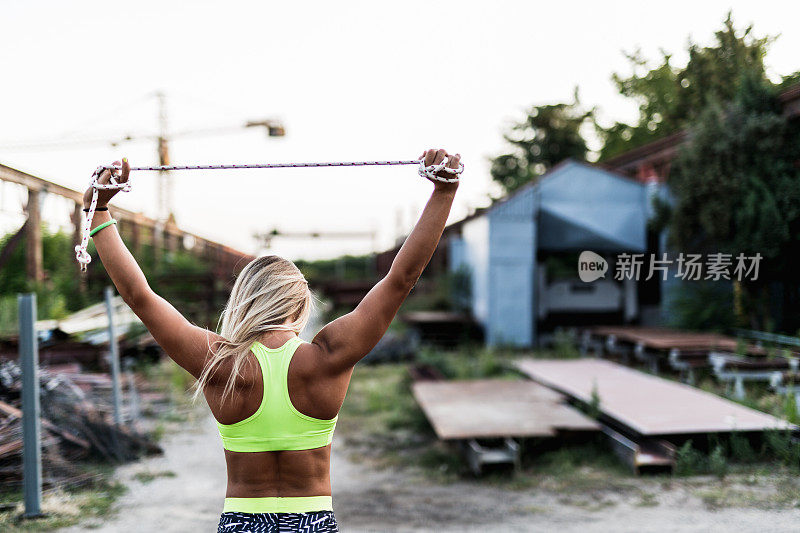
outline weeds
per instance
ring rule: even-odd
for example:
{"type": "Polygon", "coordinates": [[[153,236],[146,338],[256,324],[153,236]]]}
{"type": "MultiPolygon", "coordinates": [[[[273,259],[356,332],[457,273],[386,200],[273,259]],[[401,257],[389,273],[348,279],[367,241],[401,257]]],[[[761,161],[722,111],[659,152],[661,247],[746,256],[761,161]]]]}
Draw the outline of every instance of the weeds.
{"type": "MultiPolygon", "coordinates": [[[[770,509],[794,509],[800,501],[800,482],[796,478],[797,466],[784,466],[792,461],[796,449],[788,432],[776,432],[763,445],[752,435],[741,432],[686,443],[677,451],[675,476],[633,477],[626,466],[619,461],[603,437],[558,442],[533,439],[521,441],[523,452],[521,469],[511,477],[507,469],[488,472],[478,480],[473,480],[465,463],[455,448],[437,440],[427,420],[413,398],[410,379],[404,363],[356,367],[340,421],[340,436],[345,438],[354,461],[369,461],[371,468],[400,468],[431,483],[446,484],[457,482],[478,483],[505,491],[522,491],[557,495],[562,503],[588,511],[604,509],[624,501],[640,508],[672,505],[661,500],[661,493],[687,491],[708,508],[719,509],[735,506],[770,509]]],[[[479,364],[480,350],[474,349],[459,353],[427,349],[424,360],[452,378],[498,372],[504,377],[504,351],[486,352],[484,362],[479,364]]]]}
{"type": "Polygon", "coordinates": [[[721,444],[717,444],[712,451],[708,459],[708,468],[711,473],[720,479],[724,478],[728,471],[728,462],[726,456],[725,450],[721,444]]]}
{"type": "Polygon", "coordinates": [[[751,444],[749,439],[744,435],[739,432],[732,432],[729,438],[730,456],[735,462],[748,464],[756,461],[757,455],[751,444]]]}
{"type": "Polygon", "coordinates": [[[558,359],[575,359],[581,357],[580,351],[576,346],[575,339],[565,330],[560,329],[554,332],[553,349],[553,356],[558,359]]]}
{"type": "Polygon", "coordinates": [[[798,411],[798,404],[796,396],[793,394],[786,394],[783,398],[783,413],[786,420],[793,424],[800,425],[800,414],[798,411]]]}
{"type": "Polygon", "coordinates": [[[168,471],[152,472],[154,471],[144,471],[134,474],[133,478],[140,482],[144,484],[149,483],[158,478],[172,478],[176,477],[176,473],[172,471],[168,471]]]}
{"type": "Polygon", "coordinates": [[[676,476],[691,476],[708,472],[708,462],[705,456],[698,450],[693,448],[691,439],[687,441],[676,451],[674,472],[676,476]]]}
{"type": "Polygon", "coordinates": [[[77,489],[56,489],[48,491],[44,494],[42,501],[42,508],[43,516],[35,519],[22,519],[22,495],[18,492],[0,494],[0,498],[4,502],[20,502],[15,505],[10,503],[3,506],[5,510],[0,513],[0,531],[11,533],[33,531],[48,531],[73,525],[89,517],[101,517],[106,516],[111,512],[113,504],[127,489],[121,484],[102,479],[90,486],[77,489]]]}
{"type": "Polygon", "coordinates": [[[457,352],[451,352],[429,347],[422,349],[416,358],[419,363],[430,365],[437,369],[448,379],[472,379],[498,377],[511,377],[516,375],[509,370],[508,358],[494,349],[469,346],[457,352]]]}
{"type": "Polygon", "coordinates": [[[641,492],[639,501],[636,504],[636,506],[641,507],[654,507],[659,505],[658,499],[654,493],[646,492],[641,492]]]}
{"type": "Polygon", "coordinates": [[[765,439],[764,454],[773,456],[779,459],[780,461],[794,470],[800,469],[800,445],[794,440],[791,430],[772,430],[764,433],[765,439]]]}
{"type": "Polygon", "coordinates": [[[595,420],[599,420],[601,413],[601,401],[598,389],[596,380],[594,380],[593,385],[591,392],[591,399],[588,405],[587,412],[588,416],[595,420]]]}
{"type": "Polygon", "coordinates": [[[715,510],[726,508],[788,509],[797,508],[800,503],[800,492],[797,481],[792,474],[778,479],[775,483],[765,487],[755,486],[742,486],[734,484],[722,483],[713,486],[709,486],[693,491],[708,509],[715,510]]]}

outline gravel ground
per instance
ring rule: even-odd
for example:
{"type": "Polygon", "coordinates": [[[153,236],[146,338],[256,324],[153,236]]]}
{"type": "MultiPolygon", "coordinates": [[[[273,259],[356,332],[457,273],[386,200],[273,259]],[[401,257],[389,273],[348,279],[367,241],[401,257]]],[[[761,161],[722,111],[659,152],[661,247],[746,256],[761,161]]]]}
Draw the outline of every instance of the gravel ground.
{"type": "MultiPolygon", "coordinates": [[[[356,463],[347,458],[350,452],[335,440],[332,465],[335,512],[342,531],[349,532],[458,532],[512,531],[609,532],[677,531],[681,532],[736,531],[797,531],[800,526],[800,510],[769,510],[754,508],[725,508],[714,510],[698,496],[693,485],[667,483],[651,480],[633,480],[641,489],[620,491],[612,487],[602,491],[557,490],[542,488],[511,490],[467,480],[446,484],[437,484],[407,471],[371,468],[365,463],[356,463]]],[[[89,521],[61,531],[80,532],[90,528],[100,532],[214,532],[224,497],[225,464],[213,421],[208,415],[199,415],[164,441],[165,455],[122,467],[117,470],[118,479],[130,488],[115,506],[117,512],[103,520],[89,521]]]]}

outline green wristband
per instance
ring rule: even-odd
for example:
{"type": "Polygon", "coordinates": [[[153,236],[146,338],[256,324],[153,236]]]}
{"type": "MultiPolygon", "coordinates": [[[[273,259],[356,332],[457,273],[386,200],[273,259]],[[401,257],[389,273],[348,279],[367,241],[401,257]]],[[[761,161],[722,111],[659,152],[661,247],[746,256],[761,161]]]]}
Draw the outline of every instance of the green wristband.
{"type": "Polygon", "coordinates": [[[94,228],[89,234],[90,239],[95,234],[101,230],[109,226],[117,223],[116,219],[111,219],[111,220],[104,223],[94,228]]]}

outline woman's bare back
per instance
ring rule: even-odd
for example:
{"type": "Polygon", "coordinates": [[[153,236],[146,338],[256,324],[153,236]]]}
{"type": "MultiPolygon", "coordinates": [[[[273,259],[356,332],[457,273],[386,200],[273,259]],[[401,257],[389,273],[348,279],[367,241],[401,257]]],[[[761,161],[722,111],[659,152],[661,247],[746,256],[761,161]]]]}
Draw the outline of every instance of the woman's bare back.
{"type": "MultiPolygon", "coordinates": [[[[236,452],[225,450],[228,477],[226,497],[274,497],[331,495],[330,474],[330,459],[331,445],[313,449],[254,452],[236,452]]],[[[310,417],[327,420],[337,415],[345,397],[351,374],[330,378],[320,371],[324,368],[317,359],[323,356],[319,347],[311,343],[304,343],[297,348],[289,366],[287,379],[290,400],[297,410],[310,417]]],[[[214,417],[222,424],[233,424],[249,417],[257,411],[263,397],[263,377],[255,355],[251,353],[231,396],[221,401],[226,369],[221,368],[222,384],[207,386],[205,396],[214,417]]],[[[261,341],[267,348],[278,348],[295,334],[287,332],[277,332],[264,335],[261,341]]]]}

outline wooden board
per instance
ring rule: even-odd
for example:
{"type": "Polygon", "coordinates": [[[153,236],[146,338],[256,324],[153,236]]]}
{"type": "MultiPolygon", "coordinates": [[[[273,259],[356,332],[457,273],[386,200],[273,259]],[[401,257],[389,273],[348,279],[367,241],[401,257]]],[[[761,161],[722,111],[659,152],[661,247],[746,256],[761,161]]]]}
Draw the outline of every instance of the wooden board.
{"type": "Polygon", "coordinates": [[[413,394],[433,426],[438,437],[443,440],[454,439],[508,437],[547,437],[556,435],[559,430],[582,431],[597,431],[601,428],[596,422],[565,403],[564,396],[531,381],[487,380],[468,381],[432,381],[418,382],[413,385],[413,394]]]}
{"type": "Polygon", "coordinates": [[[779,428],[795,427],[782,420],[688,385],[649,375],[609,361],[590,359],[568,360],[549,360],[521,359],[515,363],[518,369],[535,381],[583,402],[591,402],[592,392],[595,387],[600,399],[600,410],[604,414],[644,436],[742,431],[760,431],[779,428]]]}

